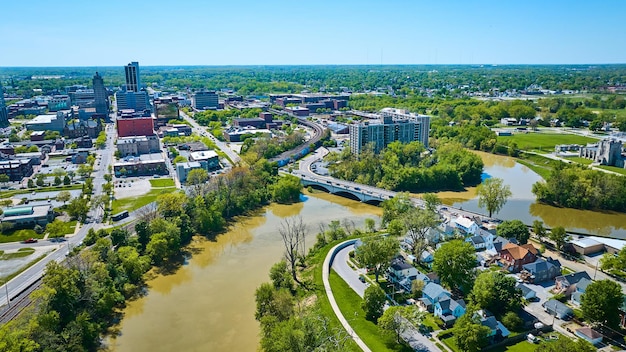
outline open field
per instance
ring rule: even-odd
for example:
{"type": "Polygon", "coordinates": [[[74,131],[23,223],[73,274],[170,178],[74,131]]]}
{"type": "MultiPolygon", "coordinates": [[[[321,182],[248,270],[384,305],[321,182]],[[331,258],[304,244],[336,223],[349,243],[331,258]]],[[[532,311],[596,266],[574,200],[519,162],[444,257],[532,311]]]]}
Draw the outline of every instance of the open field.
{"type": "Polygon", "coordinates": [[[603,169],[610,171],[611,171],[624,175],[626,175],[626,169],[621,168],[612,166],[599,165],[596,167],[603,169]]]}
{"type": "Polygon", "coordinates": [[[31,238],[36,238],[40,239],[44,237],[44,234],[37,234],[34,230],[30,229],[18,229],[12,230],[0,234],[0,243],[15,242],[22,241],[31,238]]]}
{"type": "Polygon", "coordinates": [[[564,133],[563,134],[555,133],[530,132],[528,133],[516,133],[511,136],[499,136],[497,139],[499,143],[504,142],[513,141],[517,144],[519,149],[524,150],[538,150],[546,152],[550,152],[553,151],[555,146],[561,144],[579,144],[583,145],[597,141],[597,139],[576,135],[564,133]]]}
{"type": "Polygon", "coordinates": [[[140,208],[152,202],[156,201],[159,195],[176,191],[176,187],[163,187],[165,188],[152,189],[147,193],[143,195],[135,197],[131,197],[113,200],[112,205],[112,209],[111,213],[116,214],[122,211],[126,210],[130,212],[140,208]]]}
{"type": "Polygon", "coordinates": [[[169,178],[165,178],[161,179],[150,179],[149,181],[152,187],[174,187],[175,185],[173,179],[169,178]]]}

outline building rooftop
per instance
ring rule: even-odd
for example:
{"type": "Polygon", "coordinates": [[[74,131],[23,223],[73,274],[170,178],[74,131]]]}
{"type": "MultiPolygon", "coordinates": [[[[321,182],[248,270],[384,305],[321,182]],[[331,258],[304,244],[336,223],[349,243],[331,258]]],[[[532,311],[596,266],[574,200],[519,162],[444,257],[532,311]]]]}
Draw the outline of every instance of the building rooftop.
{"type": "Polygon", "coordinates": [[[191,152],[190,155],[191,159],[195,161],[199,160],[203,160],[210,159],[218,157],[218,155],[215,151],[211,150],[206,150],[208,151],[203,151],[191,152]]]}
{"type": "Polygon", "coordinates": [[[572,244],[582,248],[587,248],[595,246],[601,244],[601,243],[589,237],[585,237],[585,238],[578,239],[570,242],[572,244]]]}
{"type": "Polygon", "coordinates": [[[38,217],[44,217],[48,214],[51,209],[51,205],[41,205],[39,206],[19,207],[6,209],[2,217],[4,221],[5,220],[15,220],[31,218],[38,217]]]}

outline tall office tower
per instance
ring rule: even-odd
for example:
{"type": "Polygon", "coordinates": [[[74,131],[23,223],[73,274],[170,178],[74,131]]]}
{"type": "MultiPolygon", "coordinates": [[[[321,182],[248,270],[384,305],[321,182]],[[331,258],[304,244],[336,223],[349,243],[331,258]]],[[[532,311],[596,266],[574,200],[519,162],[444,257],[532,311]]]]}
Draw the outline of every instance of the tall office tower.
{"type": "Polygon", "coordinates": [[[0,127],[4,127],[9,126],[8,116],[8,112],[6,106],[4,98],[4,91],[1,82],[0,83],[0,127]]]}
{"type": "Polygon", "coordinates": [[[139,67],[138,62],[130,62],[125,68],[126,87],[127,91],[138,92],[141,88],[141,83],[140,78],[139,67]]]}
{"type": "Polygon", "coordinates": [[[96,113],[101,114],[107,115],[109,109],[108,98],[106,89],[104,85],[103,79],[97,71],[92,80],[93,84],[94,98],[96,113]]]}

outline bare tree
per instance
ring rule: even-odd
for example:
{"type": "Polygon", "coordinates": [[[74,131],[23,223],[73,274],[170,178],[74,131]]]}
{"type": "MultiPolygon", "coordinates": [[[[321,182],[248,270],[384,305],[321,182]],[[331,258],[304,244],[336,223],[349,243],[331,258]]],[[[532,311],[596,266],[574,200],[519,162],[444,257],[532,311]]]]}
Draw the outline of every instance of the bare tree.
{"type": "Polygon", "coordinates": [[[160,217],[160,215],[158,211],[158,206],[156,202],[152,202],[136,211],[136,218],[147,223],[149,223],[154,220],[155,220],[160,217]]]}
{"type": "Polygon", "coordinates": [[[300,284],[301,282],[297,279],[296,265],[298,258],[304,254],[304,238],[306,229],[306,225],[303,223],[302,219],[299,215],[298,217],[293,217],[283,220],[279,228],[279,232],[282,238],[285,249],[285,254],[284,252],[285,259],[289,265],[293,279],[300,284]]]}
{"type": "Polygon", "coordinates": [[[427,234],[430,229],[438,225],[439,221],[438,221],[436,213],[426,209],[414,208],[403,217],[403,220],[408,236],[412,242],[413,255],[417,258],[419,258],[422,252],[427,246],[427,234]]]}

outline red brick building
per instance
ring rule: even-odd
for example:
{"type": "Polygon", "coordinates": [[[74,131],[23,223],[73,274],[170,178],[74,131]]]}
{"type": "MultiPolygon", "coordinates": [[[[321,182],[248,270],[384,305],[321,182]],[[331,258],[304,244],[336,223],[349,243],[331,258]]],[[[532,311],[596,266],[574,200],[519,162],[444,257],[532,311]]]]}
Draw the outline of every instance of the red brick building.
{"type": "Polygon", "coordinates": [[[500,253],[501,263],[505,265],[511,272],[518,272],[522,270],[522,266],[534,262],[537,258],[537,251],[532,244],[525,244],[521,246],[511,243],[507,243],[503,248],[500,253]]]}
{"type": "Polygon", "coordinates": [[[131,118],[117,118],[117,129],[119,137],[138,136],[146,136],[154,134],[154,121],[152,117],[135,117],[131,118]]]}

